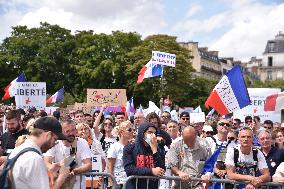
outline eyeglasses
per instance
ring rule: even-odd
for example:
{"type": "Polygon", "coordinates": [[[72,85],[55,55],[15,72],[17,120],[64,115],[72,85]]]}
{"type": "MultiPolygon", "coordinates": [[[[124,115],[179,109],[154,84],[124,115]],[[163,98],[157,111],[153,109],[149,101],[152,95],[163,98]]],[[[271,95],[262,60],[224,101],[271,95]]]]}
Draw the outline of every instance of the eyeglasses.
{"type": "Polygon", "coordinates": [[[189,117],[181,117],[181,119],[185,121],[185,120],[189,120],[189,117]]]}
{"type": "Polygon", "coordinates": [[[170,118],[169,116],[161,116],[161,118],[167,119],[171,119],[170,118]]]}
{"type": "Polygon", "coordinates": [[[132,132],[135,130],[131,128],[129,128],[125,131],[132,132]]]}
{"type": "Polygon", "coordinates": [[[237,138],[233,137],[228,137],[228,140],[235,140],[237,138]]]}

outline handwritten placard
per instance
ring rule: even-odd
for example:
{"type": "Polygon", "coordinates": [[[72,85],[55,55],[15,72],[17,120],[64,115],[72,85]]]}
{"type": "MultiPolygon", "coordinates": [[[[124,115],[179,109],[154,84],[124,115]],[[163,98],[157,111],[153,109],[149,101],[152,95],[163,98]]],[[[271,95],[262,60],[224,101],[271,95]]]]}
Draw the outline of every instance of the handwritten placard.
{"type": "Polygon", "coordinates": [[[127,98],[126,95],[126,89],[87,89],[87,104],[90,106],[100,106],[105,103],[109,106],[124,106],[126,107],[127,98]]]}

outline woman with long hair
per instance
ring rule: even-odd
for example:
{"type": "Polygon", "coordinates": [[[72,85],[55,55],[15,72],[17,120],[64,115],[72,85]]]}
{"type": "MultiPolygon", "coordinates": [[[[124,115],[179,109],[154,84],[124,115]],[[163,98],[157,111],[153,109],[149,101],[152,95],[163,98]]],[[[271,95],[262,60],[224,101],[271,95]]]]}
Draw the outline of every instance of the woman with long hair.
{"type": "Polygon", "coordinates": [[[284,149],[284,134],[282,130],[279,129],[272,132],[275,134],[275,146],[281,149],[284,149]]]}
{"type": "Polygon", "coordinates": [[[129,143],[133,136],[133,131],[134,131],[132,123],[129,121],[123,121],[112,131],[114,132],[118,135],[119,139],[119,141],[113,144],[108,151],[107,157],[108,159],[108,172],[113,175],[115,176],[116,182],[118,185],[117,189],[118,188],[120,189],[125,182],[127,178],[127,176],[124,170],[123,161],[122,162],[123,153],[123,149],[125,145],[129,143]]]}

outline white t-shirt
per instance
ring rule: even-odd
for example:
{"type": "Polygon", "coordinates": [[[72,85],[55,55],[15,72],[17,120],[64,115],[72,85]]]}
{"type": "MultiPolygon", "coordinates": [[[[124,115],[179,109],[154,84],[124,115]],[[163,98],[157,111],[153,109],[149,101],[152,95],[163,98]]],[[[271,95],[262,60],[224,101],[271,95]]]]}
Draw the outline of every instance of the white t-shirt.
{"type": "Polygon", "coordinates": [[[108,151],[111,145],[117,142],[116,138],[112,137],[114,138],[105,137],[107,138],[104,138],[105,148],[104,152],[105,150],[105,154],[108,154],[108,151]]]}
{"type": "Polygon", "coordinates": [[[217,136],[218,135],[213,135],[215,136],[211,136],[216,139],[216,142],[215,144],[215,142],[211,137],[207,137],[205,138],[208,142],[210,146],[211,151],[212,155],[217,149],[216,148],[216,143],[217,143],[218,147],[219,146],[223,143],[224,148],[226,145],[227,147],[227,149],[230,148],[234,148],[236,147],[236,143],[232,141],[231,143],[230,141],[229,145],[228,142],[229,141],[223,141],[225,142],[220,141],[217,136]],[[228,144],[228,147],[227,145],[228,144]]]}
{"type": "Polygon", "coordinates": [[[277,168],[275,172],[276,173],[280,173],[284,174],[284,162],[282,162],[277,168]]]}
{"type": "Polygon", "coordinates": [[[92,142],[91,149],[92,154],[95,155],[101,155],[103,159],[106,159],[106,157],[105,153],[102,148],[102,146],[100,142],[98,140],[94,139],[92,142]]]}
{"type": "MultiPolygon", "coordinates": [[[[237,148],[239,151],[239,155],[238,162],[240,162],[245,164],[250,165],[254,164],[253,153],[252,149],[249,155],[247,155],[243,154],[240,149],[240,147],[238,144],[237,148]]],[[[257,155],[258,161],[257,166],[259,170],[261,170],[265,168],[268,168],[265,158],[262,152],[261,151],[257,149],[258,151],[257,155]]],[[[226,155],[225,164],[226,165],[234,166],[235,168],[234,155],[234,148],[229,148],[226,155]]]]}
{"type": "Polygon", "coordinates": [[[126,173],[124,169],[122,157],[123,157],[123,151],[124,145],[123,145],[119,142],[115,142],[117,143],[112,144],[109,149],[108,151],[107,158],[116,158],[116,159],[114,167],[114,175],[116,179],[117,184],[124,184],[127,178],[127,177],[126,173]]]}
{"type": "MultiPolygon", "coordinates": [[[[66,147],[63,142],[64,141],[59,141],[59,143],[42,155],[45,155],[43,156],[53,157],[55,163],[59,162],[64,159],[70,155],[70,148],[72,147],[66,147]]],[[[77,150],[75,158],[76,158],[77,167],[80,167],[82,164],[82,160],[86,159],[91,158],[92,154],[87,142],[87,141],[81,138],[77,137],[77,150]]],[[[85,180],[85,176],[84,176],[80,179],[80,177],[81,176],[76,176],[76,182],[73,188],[76,189],[80,189],[80,181],[81,180],[81,181],[81,188],[85,188],[86,187],[85,185],[86,181],[85,180]]]]}
{"type": "MultiPolygon", "coordinates": [[[[21,188],[30,189],[46,189],[50,188],[46,165],[42,157],[42,156],[35,152],[31,151],[29,151],[19,156],[12,169],[13,178],[16,189],[23,189],[21,188]]],[[[13,158],[14,157],[23,149],[28,147],[32,147],[39,151],[41,153],[42,153],[40,149],[32,140],[28,139],[23,143],[23,144],[15,148],[11,153],[9,159],[13,158]]]]}

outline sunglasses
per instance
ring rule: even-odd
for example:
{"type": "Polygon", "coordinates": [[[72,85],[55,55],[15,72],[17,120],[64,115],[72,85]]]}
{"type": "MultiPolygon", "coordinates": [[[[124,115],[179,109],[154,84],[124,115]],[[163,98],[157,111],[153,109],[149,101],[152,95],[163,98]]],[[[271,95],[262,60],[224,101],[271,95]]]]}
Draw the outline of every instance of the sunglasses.
{"type": "Polygon", "coordinates": [[[233,137],[228,137],[228,140],[235,140],[237,138],[233,137]]]}
{"type": "Polygon", "coordinates": [[[135,130],[131,128],[129,128],[125,131],[132,132],[135,130]]]}
{"type": "Polygon", "coordinates": [[[189,120],[189,117],[183,117],[180,119],[185,120],[189,120]]]}
{"type": "Polygon", "coordinates": [[[272,129],[272,127],[262,126],[266,129],[272,129]]]}
{"type": "Polygon", "coordinates": [[[225,126],[229,127],[232,126],[228,123],[220,122],[219,125],[221,126],[225,126]]]}
{"type": "Polygon", "coordinates": [[[213,134],[213,132],[211,131],[202,131],[208,135],[213,134]]]}

